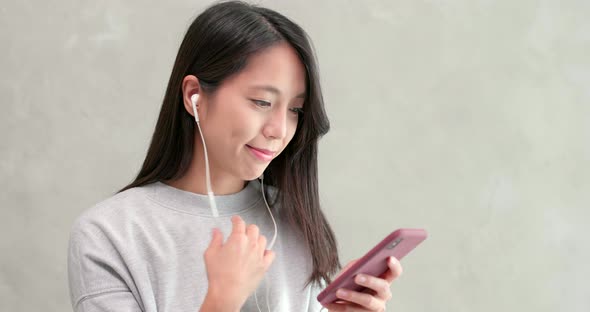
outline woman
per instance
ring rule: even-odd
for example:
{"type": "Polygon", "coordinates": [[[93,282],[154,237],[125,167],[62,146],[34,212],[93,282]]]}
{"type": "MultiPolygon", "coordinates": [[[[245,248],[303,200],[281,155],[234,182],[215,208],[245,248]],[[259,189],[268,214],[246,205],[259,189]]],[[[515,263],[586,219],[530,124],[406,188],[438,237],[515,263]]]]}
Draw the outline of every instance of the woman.
{"type": "MultiPolygon", "coordinates": [[[[145,161],[136,179],[116,194],[84,212],[71,228],[68,266],[71,300],[75,311],[258,311],[265,300],[269,311],[318,311],[322,308],[316,300],[317,295],[340,268],[335,236],[320,208],[317,178],[317,140],[329,130],[329,124],[324,108],[315,58],[305,32],[289,19],[271,10],[240,2],[225,2],[211,6],[195,19],[185,35],[174,65],[158,120],[145,161]],[[276,234],[267,249],[267,237],[276,234]]],[[[327,307],[330,311],[382,311],[390,297],[390,284],[402,271],[397,261],[383,277],[368,276],[364,283],[371,291],[353,294],[327,307]]]]}

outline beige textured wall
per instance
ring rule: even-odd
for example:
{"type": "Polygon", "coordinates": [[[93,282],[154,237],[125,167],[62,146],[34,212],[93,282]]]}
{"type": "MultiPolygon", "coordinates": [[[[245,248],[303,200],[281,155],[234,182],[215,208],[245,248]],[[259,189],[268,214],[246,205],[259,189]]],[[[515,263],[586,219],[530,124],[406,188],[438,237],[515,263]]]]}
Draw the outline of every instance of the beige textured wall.
{"type": "MultiPolygon", "coordinates": [[[[322,201],[339,238],[343,262],[358,257],[390,231],[399,227],[425,227],[431,237],[402,262],[406,272],[394,285],[390,311],[589,311],[590,211],[590,1],[388,1],[307,1],[260,1],[299,22],[310,33],[318,53],[326,102],[333,129],[322,141],[320,155],[322,201]]],[[[192,19],[210,2],[203,1],[10,1],[0,3],[0,176],[0,207],[0,311],[69,311],[67,291],[66,254],[69,225],[78,214],[128,182],[141,166],[180,40],[192,19]]]]}

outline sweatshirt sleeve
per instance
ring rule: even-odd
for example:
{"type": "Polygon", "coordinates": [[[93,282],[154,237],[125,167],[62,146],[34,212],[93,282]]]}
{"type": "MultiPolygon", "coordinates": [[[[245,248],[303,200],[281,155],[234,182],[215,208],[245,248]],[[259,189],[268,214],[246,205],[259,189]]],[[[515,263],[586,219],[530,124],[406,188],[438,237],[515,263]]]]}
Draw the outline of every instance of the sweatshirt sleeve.
{"type": "Polygon", "coordinates": [[[69,293],[72,307],[75,312],[122,311],[142,311],[142,308],[136,299],[129,285],[133,285],[132,279],[120,253],[109,236],[113,234],[105,230],[105,225],[88,218],[78,218],[71,229],[68,250],[68,273],[69,293]]]}

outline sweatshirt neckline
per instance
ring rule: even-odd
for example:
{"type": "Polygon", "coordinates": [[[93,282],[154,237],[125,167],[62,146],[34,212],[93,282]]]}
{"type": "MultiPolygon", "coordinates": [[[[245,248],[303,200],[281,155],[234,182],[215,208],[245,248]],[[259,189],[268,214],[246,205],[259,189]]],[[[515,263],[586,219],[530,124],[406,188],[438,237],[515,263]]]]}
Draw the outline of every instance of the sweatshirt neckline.
{"type": "MultiPolygon", "coordinates": [[[[159,181],[149,184],[149,197],[160,204],[169,208],[191,214],[213,217],[210,207],[208,195],[199,194],[179,189],[159,181]]],[[[215,195],[215,199],[218,211],[220,216],[229,216],[246,211],[254,207],[262,198],[260,191],[260,184],[257,180],[250,181],[243,189],[236,193],[225,195],[215,195]]]]}

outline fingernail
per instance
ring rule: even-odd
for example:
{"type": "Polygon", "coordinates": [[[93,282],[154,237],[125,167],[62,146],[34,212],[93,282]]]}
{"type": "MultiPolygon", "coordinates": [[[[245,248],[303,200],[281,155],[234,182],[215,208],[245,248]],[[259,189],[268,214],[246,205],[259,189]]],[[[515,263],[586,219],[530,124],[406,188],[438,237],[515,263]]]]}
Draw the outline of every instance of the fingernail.
{"type": "Polygon", "coordinates": [[[348,291],[341,289],[340,288],[337,292],[337,295],[340,297],[348,297],[349,293],[348,291]]]}
{"type": "Polygon", "coordinates": [[[358,281],[361,283],[363,283],[367,280],[366,279],[364,276],[360,275],[358,277],[358,281]]]}
{"type": "Polygon", "coordinates": [[[395,264],[397,260],[396,259],[395,257],[390,257],[389,259],[389,263],[391,264],[395,264]]]}

